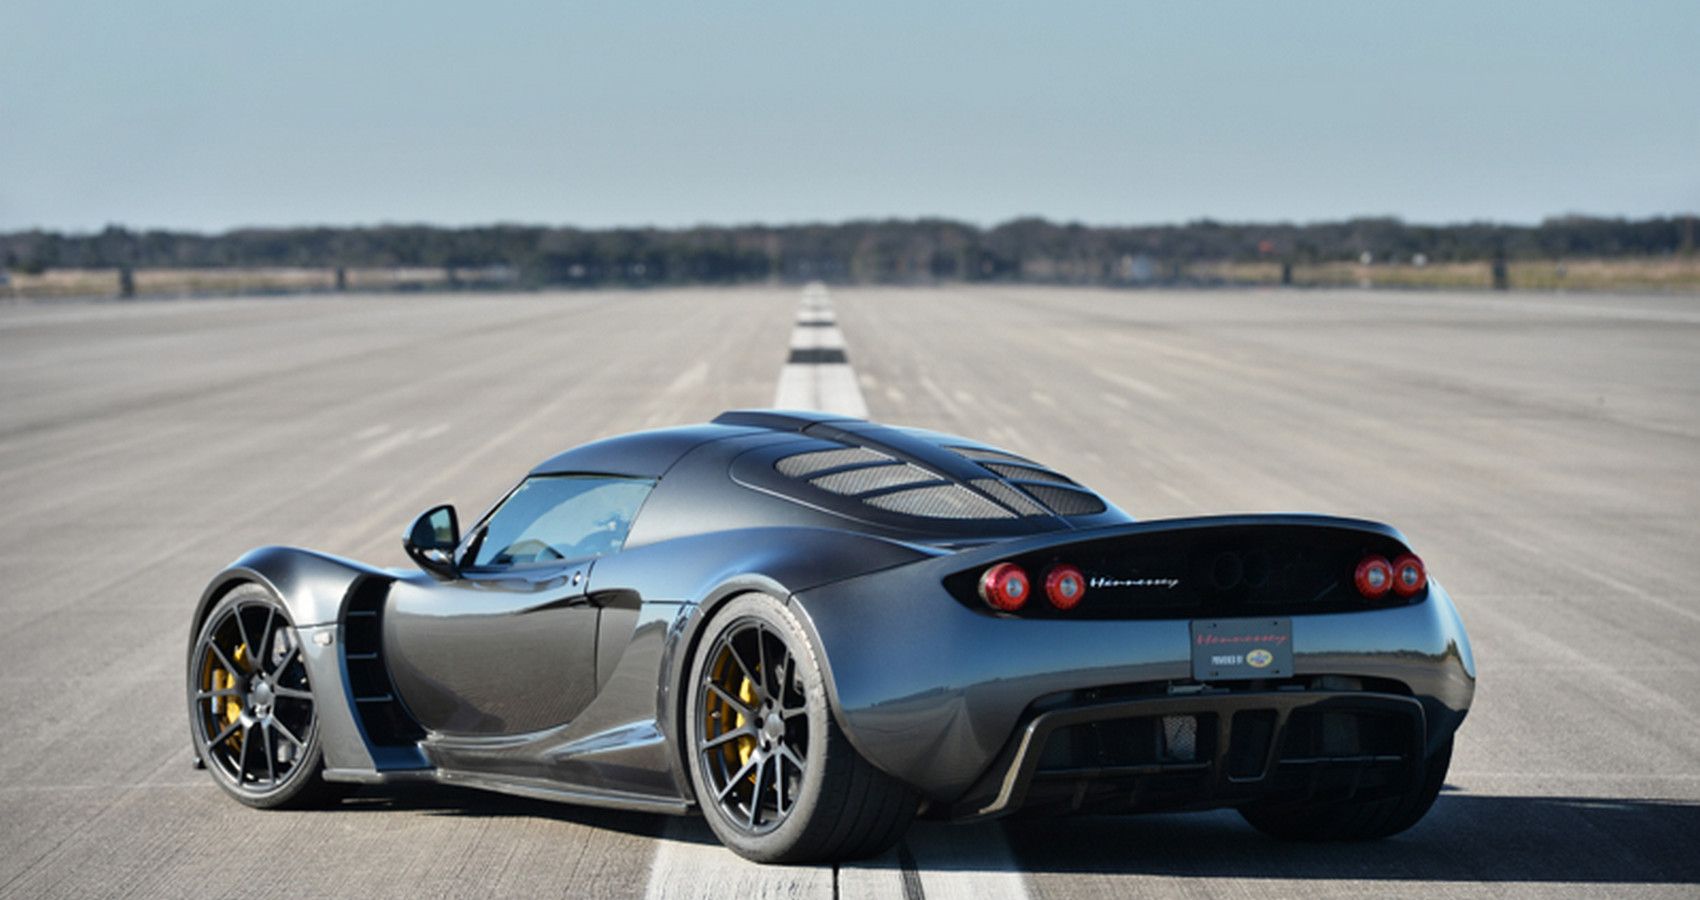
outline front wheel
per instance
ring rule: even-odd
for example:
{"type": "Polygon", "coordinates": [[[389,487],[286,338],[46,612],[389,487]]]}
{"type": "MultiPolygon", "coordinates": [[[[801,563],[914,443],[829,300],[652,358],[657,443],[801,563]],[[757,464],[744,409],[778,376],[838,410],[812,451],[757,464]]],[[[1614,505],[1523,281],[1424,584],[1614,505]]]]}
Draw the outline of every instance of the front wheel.
{"type": "Polygon", "coordinates": [[[1240,809],[1243,817],[1257,829],[1279,839],[1299,841],[1359,841],[1386,838],[1414,826],[1432,807],[1445,781],[1454,742],[1449,738],[1425,763],[1423,777],[1398,795],[1368,800],[1346,800],[1300,805],[1254,805],[1240,809]]]}
{"type": "Polygon", "coordinates": [[[725,845],[742,856],[759,862],[814,863],[864,858],[885,851],[901,837],[917,809],[919,797],[912,789],[874,768],[853,749],[828,710],[822,669],[791,610],[769,596],[751,593],[728,602],[709,623],[695,653],[688,682],[686,728],[690,770],[697,800],[710,826],[725,845]]]}
{"type": "Polygon", "coordinates": [[[188,666],[188,701],[195,752],[221,788],[244,805],[261,808],[308,807],[340,798],[343,787],[323,781],[317,708],[299,636],[281,602],[264,586],[250,583],[233,588],[212,608],[198,633],[188,666]]]}

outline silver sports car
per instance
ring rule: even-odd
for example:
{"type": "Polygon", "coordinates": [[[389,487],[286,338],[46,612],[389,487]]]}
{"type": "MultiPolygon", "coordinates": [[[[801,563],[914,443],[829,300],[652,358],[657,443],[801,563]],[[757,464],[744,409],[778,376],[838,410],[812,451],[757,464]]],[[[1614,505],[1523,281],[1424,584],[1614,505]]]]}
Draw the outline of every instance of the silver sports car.
{"type": "Polygon", "coordinates": [[[915,815],[947,819],[1236,807],[1258,830],[1289,839],[1364,839],[1390,835],[1417,823],[1435,800],[1475,687],[1471,648],[1452,602],[1397,530],[1371,522],[1310,515],[1249,515],[1137,522],[1083,485],[1035,461],[965,438],[813,413],[735,410],[708,424],[611,437],[541,462],[468,530],[448,505],[426,510],[404,536],[416,569],[381,569],[307,550],[265,546],[215,576],[193,613],[187,663],[188,710],[197,760],[232,797],[257,808],[326,804],[353,785],[429,780],[573,802],[679,814],[700,812],[727,846],[754,860],[796,862],[860,858],[892,846],[915,815]]]}

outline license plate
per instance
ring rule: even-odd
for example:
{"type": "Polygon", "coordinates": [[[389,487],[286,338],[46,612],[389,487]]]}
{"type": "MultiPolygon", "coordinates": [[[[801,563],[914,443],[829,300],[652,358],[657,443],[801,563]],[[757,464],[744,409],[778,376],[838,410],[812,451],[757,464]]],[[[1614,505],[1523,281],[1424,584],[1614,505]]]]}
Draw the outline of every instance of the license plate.
{"type": "Polygon", "coordinates": [[[1286,618],[1195,620],[1191,623],[1193,677],[1200,681],[1276,678],[1292,676],[1294,669],[1293,664],[1291,620],[1286,618]]]}

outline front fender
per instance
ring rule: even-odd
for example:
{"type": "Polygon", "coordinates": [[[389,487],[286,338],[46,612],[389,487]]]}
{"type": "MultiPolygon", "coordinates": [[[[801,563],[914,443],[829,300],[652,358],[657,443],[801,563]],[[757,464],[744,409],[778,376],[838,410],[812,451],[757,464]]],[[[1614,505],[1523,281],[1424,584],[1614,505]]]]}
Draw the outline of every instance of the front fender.
{"type": "MultiPolygon", "coordinates": [[[[346,597],[357,583],[375,578],[393,580],[394,574],[354,561],[299,548],[266,545],[245,554],[213,578],[203,592],[192,620],[186,656],[191,657],[203,622],[215,604],[230,590],[246,581],[266,586],[283,604],[300,635],[303,654],[320,710],[320,741],[328,770],[373,770],[374,764],[371,750],[355,720],[338,642],[340,613],[346,597]]],[[[192,671],[195,659],[187,660],[192,671]]]]}
{"type": "Polygon", "coordinates": [[[214,577],[203,592],[192,623],[191,642],[196,635],[205,616],[224,593],[241,582],[249,581],[266,585],[281,600],[297,627],[335,624],[348,589],[358,579],[364,577],[394,578],[392,573],[351,560],[310,550],[280,546],[266,546],[249,551],[214,577]]]}

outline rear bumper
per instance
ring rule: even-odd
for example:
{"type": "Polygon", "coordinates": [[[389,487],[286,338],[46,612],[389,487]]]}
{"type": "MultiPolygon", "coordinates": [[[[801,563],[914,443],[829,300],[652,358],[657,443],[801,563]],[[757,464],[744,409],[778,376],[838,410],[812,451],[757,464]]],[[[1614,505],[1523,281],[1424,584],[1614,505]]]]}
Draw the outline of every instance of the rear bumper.
{"type": "MultiPolygon", "coordinates": [[[[1075,722],[1071,717],[1137,718],[1189,712],[1226,727],[1251,694],[1281,717],[1315,703],[1391,704],[1418,713],[1419,757],[1428,757],[1461,723],[1474,695],[1475,668],[1465,630],[1445,589],[1432,581],[1424,602],[1392,609],[1292,617],[1294,677],[1278,683],[1245,682],[1201,688],[1192,676],[1189,620],[1080,621],[1004,619],[971,611],[944,592],[940,577],[952,563],[923,562],[802,592],[793,598],[827,674],[829,701],[848,739],[868,761],[959,815],[993,815],[1016,808],[1039,772],[1040,736],[1075,722]],[[1319,691],[1321,675],[1364,679],[1371,693],[1319,691]],[[1044,707],[1048,698],[1067,697],[1079,707],[1066,714],[1044,707]],[[1097,707],[1094,691],[1132,705],[1097,707]]],[[[1205,779],[1212,791],[1232,785],[1205,779]]],[[[1279,765],[1267,774],[1284,775],[1279,765]]]]}

